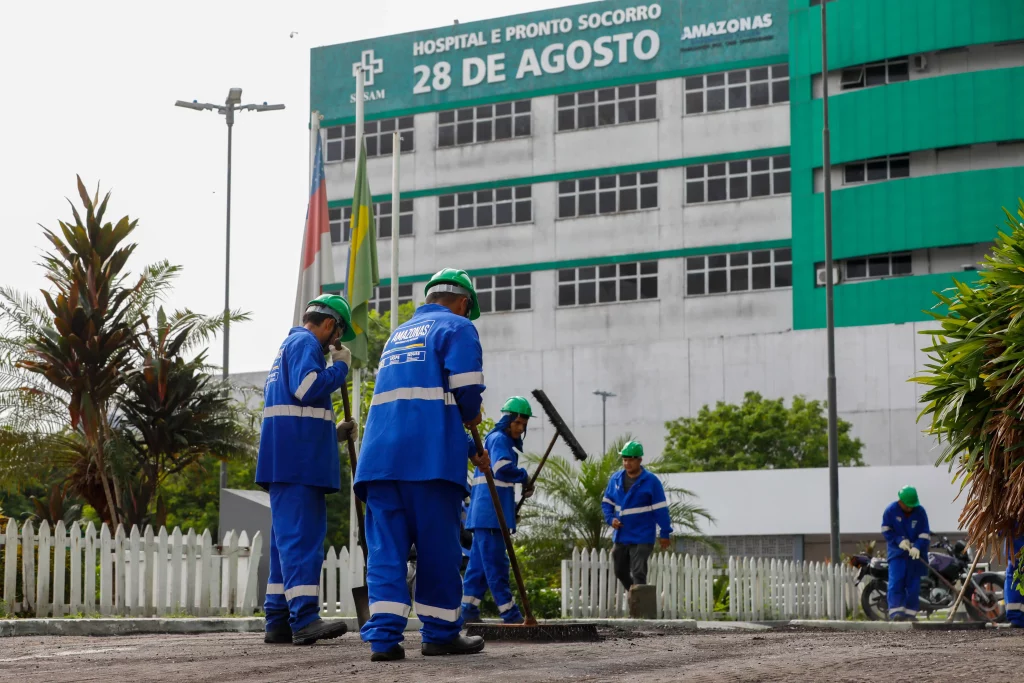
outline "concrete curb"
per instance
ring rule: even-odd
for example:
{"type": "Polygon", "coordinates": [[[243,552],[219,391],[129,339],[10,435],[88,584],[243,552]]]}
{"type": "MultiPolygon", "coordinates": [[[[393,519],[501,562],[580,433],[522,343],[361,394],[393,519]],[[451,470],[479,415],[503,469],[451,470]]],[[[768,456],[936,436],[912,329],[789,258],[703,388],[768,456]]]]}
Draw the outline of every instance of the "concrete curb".
{"type": "Polygon", "coordinates": [[[710,621],[698,621],[697,626],[698,630],[718,631],[767,631],[771,630],[777,626],[783,626],[788,625],[788,622],[781,622],[777,624],[765,624],[750,622],[710,621]]]}
{"type": "Polygon", "coordinates": [[[911,622],[856,621],[826,620],[791,620],[788,625],[796,627],[826,629],[844,631],[910,631],[913,627],[911,622]]]}
{"type": "MultiPolygon", "coordinates": [[[[173,634],[238,633],[263,633],[265,620],[253,617],[249,618],[123,618],[69,619],[20,619],[0,620],[0,637],[27,636],[119,636],[149,634],[173,634]]],[[[326,617],[325,622],[345,621],[351,633],[358,631],[356,618],[326,617]]],[[[405,631],[415,631],[422,626],[418,619],[410,618],[405,631]]]]}
{"type": "MultiPolygon", "coordinates": [[[[578,624],[594,624],[600,626],[631,628],[645,627],[650,628],[668,628],[697,630],[698,622],[692,619],[625,619],[617,618],[611,619],[605,618],[583,619],[546,619],[538,620],[539,624],[565,625],[578,624]]],[[[492,623],[501,623],[499,619],[492,623]]]]}

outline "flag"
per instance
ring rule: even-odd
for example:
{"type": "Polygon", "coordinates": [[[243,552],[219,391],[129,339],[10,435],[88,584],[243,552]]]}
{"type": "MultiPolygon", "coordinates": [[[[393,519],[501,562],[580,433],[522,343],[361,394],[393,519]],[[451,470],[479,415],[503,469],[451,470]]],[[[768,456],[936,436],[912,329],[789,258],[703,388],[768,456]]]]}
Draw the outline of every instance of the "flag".
{"type": "Polygon", "coordinates": [[[350,225],[350,244],[346,291],[352,314],[353,329],[358,337],[348,344],[356,367],[361,367],[366,363],[368,355],[368,342],[367,337],[369,302],[379,281],[375,225],[372,200],[367,173],[365,144],[359,151],[359,161],[356,169],[350,225]]]}
{"type": "Polygon", "coordinates": [[[312,178],[302,246],[299,280],[294,313],[294,325],[299,326],[308,302],[321,295],[323,286],[334,282],[334,272],[326,187],[321,140],[318,134],[317,139],[312,178]]]}

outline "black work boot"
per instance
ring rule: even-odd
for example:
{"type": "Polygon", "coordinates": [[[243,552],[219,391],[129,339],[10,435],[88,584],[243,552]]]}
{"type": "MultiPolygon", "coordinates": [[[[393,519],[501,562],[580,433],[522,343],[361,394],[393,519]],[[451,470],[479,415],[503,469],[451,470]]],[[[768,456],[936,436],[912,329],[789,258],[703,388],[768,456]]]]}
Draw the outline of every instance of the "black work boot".
{"type": "Polygon", "coordinates": [[[371,655],[371,662],[379,662],[396,661],[405,659],[405,653],[404,649],[399,643],[387,650],[382,652],[373,652],[371,655]]]}
{"type": "Polygon", "coordinates": [[[421,652],[423,656],[433,656],[452,655],[473,654],[478,653],[484,649],[485,643],[483,638],[479,636],[465,636],[461,635],[446,643],[422,643],[421,648],[421,652]]]}
{"type": "Polygon", "coordinates": [[[319,640],[331,639],[339,637],[347,632],[347,626],[344,621],[337,621],[329,623],[318,618],[298,631],[293,632],[292,641],[294,645],[310,645],[319,640]]]}
{"type": "Polygon", "coordinates": [[[289,626],[285,626],[265,631],[264,644],[291,644],[293,638],[291,630],[289,626]]]}

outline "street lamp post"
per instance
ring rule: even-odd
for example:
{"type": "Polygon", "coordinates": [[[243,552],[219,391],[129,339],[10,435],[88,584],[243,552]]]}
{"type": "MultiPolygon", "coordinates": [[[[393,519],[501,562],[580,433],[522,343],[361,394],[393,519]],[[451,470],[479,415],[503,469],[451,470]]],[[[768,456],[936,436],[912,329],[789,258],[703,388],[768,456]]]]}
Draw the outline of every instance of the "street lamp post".
{"type": "Polygon", "coordinates": [[[617,394],[601,390],[595,390],[593,394],[602,397],[602,454],[606,453],[607,449],[606,442],[606,403],[608,398],[615,397],[617,394]]]}
{"type": "MultiPolygon", "coordinates": [[[[223,344],[223,366],[222,375],[226,386],[229,370],[229,328],[230,308],[229,304],[230,284],[230,236],[231,212],[232,132],[235,112],[245,110],[258,112],[280,110],[286,107],[282,104],[255,104],[241,105],[242,88],[230,88],[224,105],[201,103],[195,100],[189,102],[177,100],[175,106],[201,111],[205,110],[214,111],[224,116],[227,126],[227,178],[226,201],[226,231],[223,344]]],[[[227,488],[227,470],[226,463],[222,461],[220,467],[219,488],[227,488]]]]}

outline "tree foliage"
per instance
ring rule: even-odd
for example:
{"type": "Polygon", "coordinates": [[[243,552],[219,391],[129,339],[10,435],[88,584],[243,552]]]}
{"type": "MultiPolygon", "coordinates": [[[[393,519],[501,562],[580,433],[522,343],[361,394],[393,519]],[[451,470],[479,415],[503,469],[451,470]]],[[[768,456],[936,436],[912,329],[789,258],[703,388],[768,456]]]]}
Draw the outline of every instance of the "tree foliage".
{"type": "Polygon", "coordinates": [[[1006,539],[1024,532],[1024,344],[1024,223],[1024,198],[1018,201],[1016,217],[1005,209],[1007,232],[1000,232],[991,253],[985,259],[978,282],[971,286],[960,281],[944,293],[934,292],[939,301],[930,313],[939,326],[923,333],[932,337],[925,371],[914,380],[928,387],[920,399],[924,405],[920,418],[929,417],[928,429],[945,447],[936,464],[946,463],[966,497],[960,521],[971,545],[998,555],[1005,553],[1006,539]]]}
{"type": "MultiPolygon", "coordinates": [[[[666,423],[668,433],[662,459],[657,465],[658,472],[697,472],[828,467],[828,433],[824,402],[795,396],[787,409],[782,399],[766,399],[756,392],[747,392],[741,405],[717,402],[713,409],[705,405],[695,417],[684,417],[666,423]]],[[[838,423],[839,449],[840,466],[862,466],[863,442],[850,436],[851,423],[841,419],[838,423]]]]}

